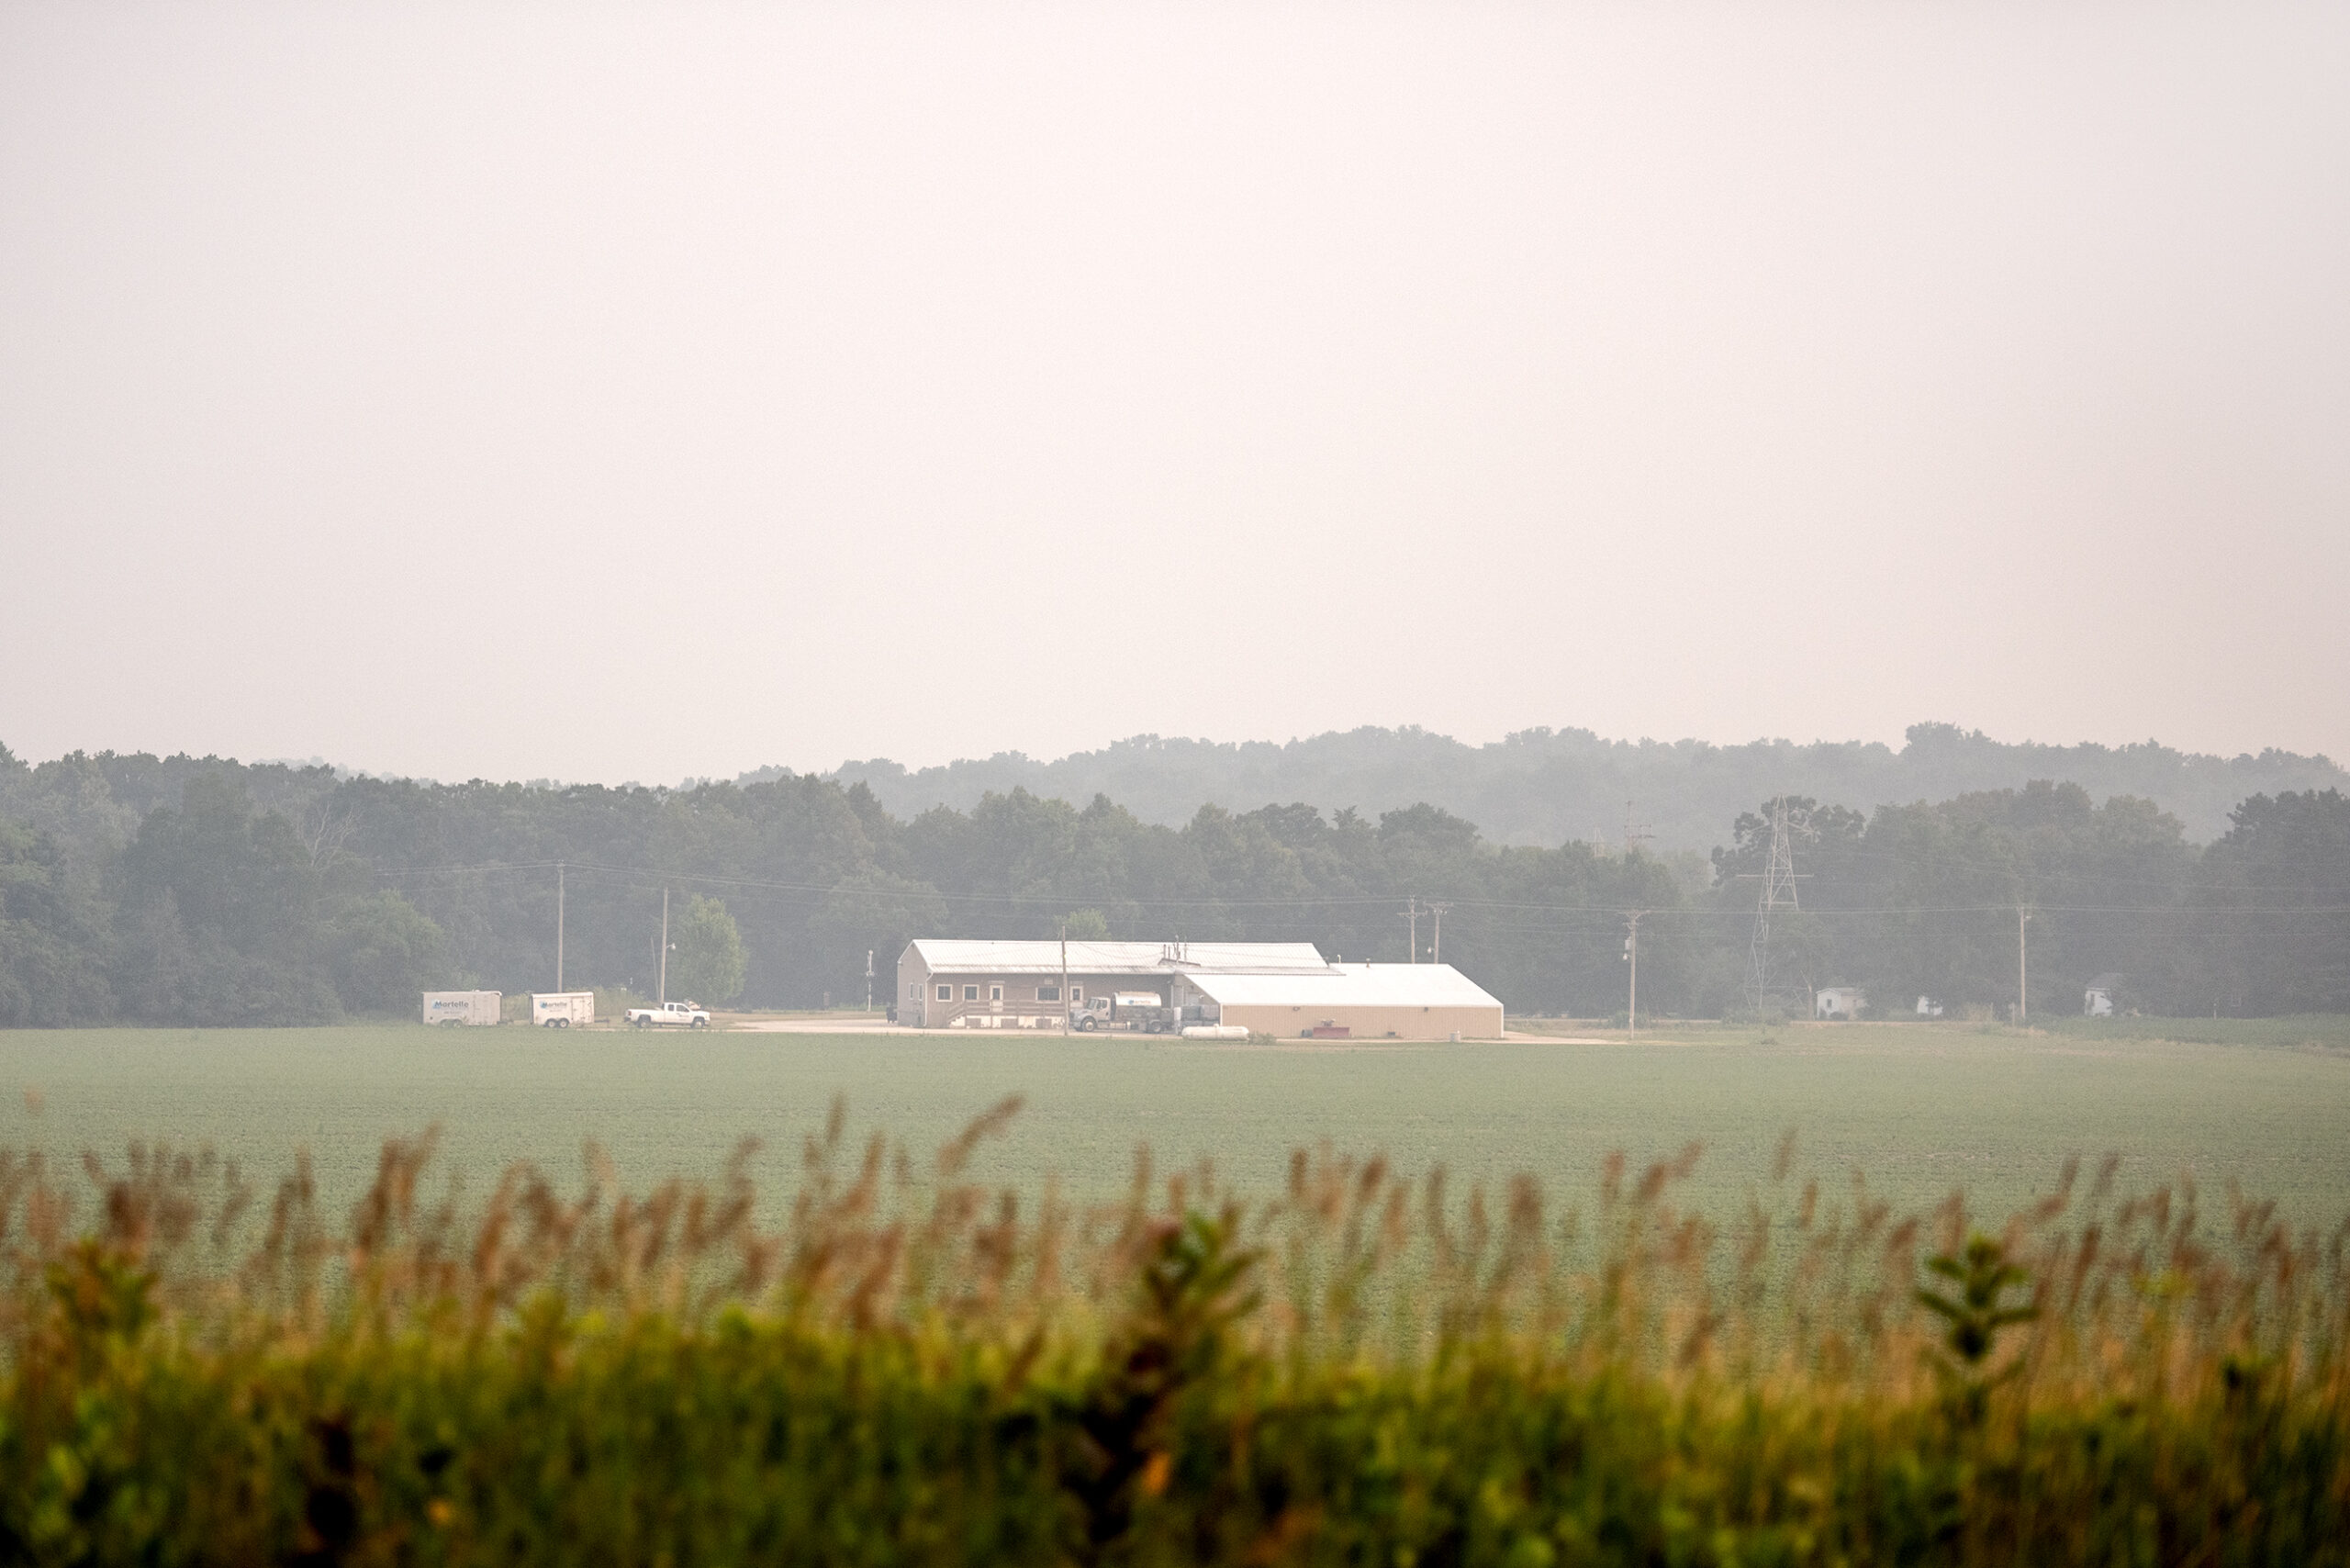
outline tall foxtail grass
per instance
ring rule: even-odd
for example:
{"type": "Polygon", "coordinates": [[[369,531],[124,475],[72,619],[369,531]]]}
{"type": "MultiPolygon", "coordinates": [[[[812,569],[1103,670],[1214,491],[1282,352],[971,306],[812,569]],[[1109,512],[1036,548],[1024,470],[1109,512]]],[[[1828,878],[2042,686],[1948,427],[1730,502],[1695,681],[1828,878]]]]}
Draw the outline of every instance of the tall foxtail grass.
{"type": "Polygon", "coordinates": [[[139,1148],[70,1182],[32,1151],[0,1156],[0,1561],[35,1562],[823,1562],[1874,1563],[2350,1562],[2350,1226],[2295,1234],[2267,1204],[2232,1194],[2214,1216],[2188,1183],[2131,1195],[2069,1165],[2045,1202],[1993,1227],[1957,1199],[1926,1215],[1793,1179],[1793,1141],[1743,1213],[1722,1223],[1675,1204],[1697,1151],[1637,1171],[1613,1158],[1583,1202],[1555,1205],[1530,1178],[1466,1191],[1323,1149],[1295,1154],[1283,1192],[1252,1200],[1203,1167],[1159,1176],[1143,1152],[1124,1202],[1087,1207],[975,1183],[972,1154],[1018,1110],[1007,1100],[924,1162],[878,1137],[853,1146],[837,1105],[787,1204],[761,1204],[746,1144],[719,1180],[625,1193],[599,1157],[576,1190],[517,1167],[479,1204],[428,1198],[432,1136],[386,1143],[374,1183],[347,1217],[324,1215],[306,1163],[264,1194],[212,1157],[139,1148]]]}

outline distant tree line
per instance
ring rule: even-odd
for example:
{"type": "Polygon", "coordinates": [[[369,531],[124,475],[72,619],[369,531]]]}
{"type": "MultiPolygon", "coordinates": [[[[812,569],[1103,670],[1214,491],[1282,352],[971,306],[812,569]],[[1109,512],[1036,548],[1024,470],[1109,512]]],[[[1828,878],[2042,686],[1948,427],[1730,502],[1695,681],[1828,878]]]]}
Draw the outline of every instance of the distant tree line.
{"type": "MultiPolygon", "coordinates": [[[[2118,746],[2003,742],[1943,722],[1912,724],[1899,748],[1872,742],[1761,740],[1726,746],[1698,741],[1610,740],[1583,729],[1528,729],[1478,746],[1414,727],[1333,732],[1284,743],[1225,743],[1145,734],[1049,761],[1011,753],[914,769],[879,759],[846,763],[828,776],[845,785],[866,782],[887,810],[905,819],[941,803],[968,812],[988,793],[1028,792],[1080,802],[1105,793],[1145,821],[1180,828],[1203,802],[1242,812],[1271,800],[1353,802],[1369,816],[1425,801],[1476,822],[1492,842],[1539,845],[1617,838],[1628,808],[1655,847],[1705,853],[1738,812],[1779,792],[1850,803],[1933,801],[2024,785],[2033,778],[2072,779],[2100,799],[2119,795],[2146,798],[2179,819],[2190,838],[2204,843],[2227,830],[2229,811],[2253,794],[2350,789],[2350,776],[2330,759],[2270,749],[2230,757],[2184,752],[2152,741],[2118,746]]],[[[767,768],[736,779],[746,784],[783,774],[767,768]]]]}
{"type": "MultiPolygon", "coordinates": [[[[420,989],[472,984],[510,991],[553,988],[560,876],[566,984],[652,987],[659,971],[662,895],[671,894],[671,986],[735,987],[749,1005],[861,1002],[870,952],[877,1003],[891,999],[896,955],[916,935],[1048,936],[1062,929],[1146,939],[1305,939],[1346,959],[1404,961],[1411,931],[1519,1012],[1605,1017],[1625,1006],[1625,914],[1639,910],[1642,1009],[1712,1017],[1753,1003],[1751,933],[1773,801],[1734,819],[1712,861],[1576,840],[1548,848],[1488,843],[1470,821],[1425,801],[1371,815],[1301,804],[1199,808],[1180,828],[1148,823],[1101,795],[1082,808],[1016,790],[900,820],[864,786],[808,775],[674,790],[339,778],[330,768],[101,753],[27,767],[0,748],[0,1024],[282,1024],[413,1011],[420,989]]],[[[1774,919],[1767,968],[1790,994],[1833,983],[1864,986],[1880,1011],[1906,1011],[1925,995],[1953,1011],[2014,1001],[2019,910],[2029,911],[2032,1012],[2077,1013],[2087,979],[2121,972],[2125,1004],[2151,1012],[2242,1014],[2350,1009],[2350,801],[2334,790],[2252,795],[2208,846],[2190,844],[2177,819],[2141,798],[2094,800],[2076,784],[2037,783],[1864,812],[1787,798],[1801,907],[1774,919]]]]}
{"type": "MultiPolygon", "coordinates": [[[[2144,800],[2120,796],[2097,804],[2078,784],[2039,781],[2021,789],[1968,793],[1940,803],[1881,806],[1873,813],[1789,800],[1802,909],[1774,921],[1772,962],[1796,991],[1833,983],[1863,983],[1881,1013],[1928,998],[1948,1008],[2002,1006],[2017,998],[2021,945],[2028,939],[2031,1013],[2078,1013],[2088,980],[2119,975],[2118,1005],[2152,1014],[2244,1016],[2350,1010],[2350,798],[2334,790],[2253,796],[2234,808],[2228,830],[2206,847],[2188,844],[2177,821],[2144,800]]],[[[1726,913],[1751,913],[1770,841],[1769,802],[1733,823],[1731,846],[1715,851],[1714,902],[1726,913]]],[[[1730,956],[1717,950],[1709,996],[1725,995],[1730,956]]]]}

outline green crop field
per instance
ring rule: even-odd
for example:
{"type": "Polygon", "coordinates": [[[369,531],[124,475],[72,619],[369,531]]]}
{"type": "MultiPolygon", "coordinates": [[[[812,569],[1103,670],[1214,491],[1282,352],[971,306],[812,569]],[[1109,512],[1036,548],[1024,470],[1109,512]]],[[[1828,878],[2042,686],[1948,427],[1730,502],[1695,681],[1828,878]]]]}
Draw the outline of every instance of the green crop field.
{"type": "Polygon", "coordinates": [[[2217,1204],[2231,1181],[2309,1224],[2350,1213],[2350,1057],[2342,1019],[2229,1025],[2245,1044],[2165,1040],[2149,1022],[2024,1036],[1963,1025],[1784,1026],[1768,1034],[1716,1029],[1629,1042],[1245,1049],[1083,1039],[434,1030],[394,1025],[259,1031],[90,1030],[0,1035],[0,1145],[118,1158],[131,1138],[215,1148],[265,1182],[289,1170],[297,1148],[312,1151],[325,1200],[344,1203],[364,1187],[386,1136],[441,1126],[441,1167],[477,1193],[509,1161],[532,1159],[566,1184],[578,1177],[584,1141],[600,1143],[629,1186],[715,1171],[745,1135],[764,1140],[756,1174],[771,1198],[789,1188],[801,1139],[844,1095],[858,1131],[879,1129],[923,1154],[1005,1093],[1024,1094],[1026,1108],[973,1174],[1035,1191],[1055,1176],[1072,1197],[1106,1197],[1125,1185],[1137,1144],[1149,1144],[1163,1169],[1208,1157],[1244,1185],[1271,1191],[1292,1148],[1327,1140],[1344,1153],[1387,1153],[1406,1172],[1441,1163],[1459,1178],[1532,1171],[1562,1198],[1586,1192],[1608,1150],[1645,1159],[1699,1141],[1707,1150],[1685,1198],[1721,1210],[1765,1180],[1783,1135],[1798,1133],[1801,1167],[1839,1193],[1855,1170],[1902,1209],[1924,1209],[1963,1187],[1979,1212],[2003,1215],[2049,1187],[2066,1156],[2122,1155],[2124,1184],[2143,1190],[2189,1170],[2217,1204]]]}

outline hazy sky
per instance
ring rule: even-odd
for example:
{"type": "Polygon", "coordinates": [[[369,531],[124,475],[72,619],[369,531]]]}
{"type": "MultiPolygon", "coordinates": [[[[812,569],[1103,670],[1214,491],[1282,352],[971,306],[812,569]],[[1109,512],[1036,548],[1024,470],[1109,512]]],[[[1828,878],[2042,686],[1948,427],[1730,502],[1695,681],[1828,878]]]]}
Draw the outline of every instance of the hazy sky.
{"type": "Polygon", "coordinates": [[[1626,736],[1897,738],[1922,717],[2024,737],[2350,751],[2350,6],[1996,4],[790,6],[0,4],[0,740],[34,759],[84,746],[308,757],[440,777],[643,778],[1090,746],[1136,732],[1272,739],[1363,723],[1417,723],[1474,741],[1539,723],[1626,736]]]}

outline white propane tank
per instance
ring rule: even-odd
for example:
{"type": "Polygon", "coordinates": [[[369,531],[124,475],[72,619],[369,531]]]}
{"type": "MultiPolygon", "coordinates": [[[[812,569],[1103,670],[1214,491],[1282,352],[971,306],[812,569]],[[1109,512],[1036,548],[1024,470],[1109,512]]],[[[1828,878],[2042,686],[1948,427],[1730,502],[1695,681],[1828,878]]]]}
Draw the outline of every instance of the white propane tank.
{"type": "Polygon", "coordinates": [[[1184,1026],[1181,1033],[1182,1038],[1197,1040],[1246,1040],[1251,1032],[1245,1026],[1234,1025],[1193,1025],[1184,1026]]]}

